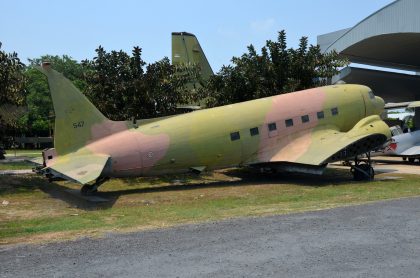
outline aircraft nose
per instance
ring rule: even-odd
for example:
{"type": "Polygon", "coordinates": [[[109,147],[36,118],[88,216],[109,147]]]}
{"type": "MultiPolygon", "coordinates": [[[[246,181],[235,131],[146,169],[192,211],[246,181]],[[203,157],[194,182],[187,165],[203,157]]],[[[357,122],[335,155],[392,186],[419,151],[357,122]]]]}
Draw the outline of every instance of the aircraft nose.
{"type": "Polygon", "coordinates": [[[379,114],[383,113],[385,105],[385,102],[381,97],[375,96],[375,106],[378,113],[379,114]]]}
{"type": "Polygon", "coordinates": [[[378,108],[383,109],[384,109],[385,105],[385,102],[381,97],[375,96],[378,108]]]}

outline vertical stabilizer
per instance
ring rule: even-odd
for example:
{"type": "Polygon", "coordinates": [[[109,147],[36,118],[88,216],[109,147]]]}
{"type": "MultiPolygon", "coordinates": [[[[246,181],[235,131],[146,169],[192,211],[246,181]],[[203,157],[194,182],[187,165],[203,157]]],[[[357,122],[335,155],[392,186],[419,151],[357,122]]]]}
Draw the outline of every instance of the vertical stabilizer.
{"type": "Polygon", "coordinates": [[[58,155],[63,155],[77,150],[86,145],[91,138],[91,129],[93,125],[101,123],[107,119],[73,84],[71,81],[66,78],[60,73],[52,69],[49,63],[43,63],[41,67],[37,67],[41,72],[47,76],[55,113],[54,146],[58,155]]]}
{"type": "Polygon", "coordinates": [[[201,69],[201,76],[203,80],[208,80],[213,73],[213,72],[207,59],[195,35],[185,32],[172,32],[172,65],[185,64],[198,64],[201,69]]]}

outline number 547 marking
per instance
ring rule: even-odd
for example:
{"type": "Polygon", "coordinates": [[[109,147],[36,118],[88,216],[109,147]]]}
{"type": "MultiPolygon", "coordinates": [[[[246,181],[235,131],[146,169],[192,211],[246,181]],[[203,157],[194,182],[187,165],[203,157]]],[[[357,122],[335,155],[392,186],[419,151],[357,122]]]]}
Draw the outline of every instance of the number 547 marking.
{"type": "Polygon", "coordinates": [[[80,122],[76,122],[72,124],[74,129],[78,128],[82,128],[84,125],[84,121],[78,121],[80,122]]]}

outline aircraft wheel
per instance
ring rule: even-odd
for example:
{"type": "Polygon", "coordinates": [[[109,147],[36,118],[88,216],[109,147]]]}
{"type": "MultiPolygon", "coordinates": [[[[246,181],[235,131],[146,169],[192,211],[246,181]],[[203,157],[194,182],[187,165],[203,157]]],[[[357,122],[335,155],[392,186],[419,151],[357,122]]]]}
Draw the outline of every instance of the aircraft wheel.
{"type": "Polygon", "coordinates": [[[373,180],[374,178],[374,170],[372,166],[368,164],[361,164],[353,168],[353,177],[355,181],[364,181],[373,180]]]}
{"type": "Polygon", "coordinates": [[[85,184],[87,185],[83,185],[81,189],[81,194],[85,196],[89,196],[97,192],[97,186],[93,185],[89,185],[85,184]]]}
{"type": "Polygon", "coordinates": [[[414,163],[415,161],[415,159],[413,158],[408,158],[408,160],[410,163],[414,163]]]}
{"type": "Polygon", "coordinates": [[[402,157],[403,162],[404,161],[407,161],[407,157],[402,157]]]}

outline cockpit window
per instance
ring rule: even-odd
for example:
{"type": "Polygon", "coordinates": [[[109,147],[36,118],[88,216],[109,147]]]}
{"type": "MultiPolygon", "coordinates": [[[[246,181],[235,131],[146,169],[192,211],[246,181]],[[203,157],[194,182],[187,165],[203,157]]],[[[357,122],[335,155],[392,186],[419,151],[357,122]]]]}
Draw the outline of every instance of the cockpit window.
{"type": "Polygon", "coordinates": [[[372,99],[376,98],[375,97],[374,93],[372,91],[368,91],[370,92],[367,94],[369,94],[369,98],[372,99]]]}

